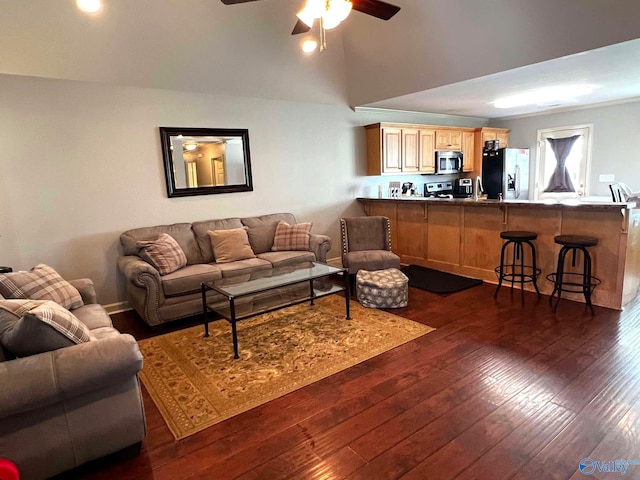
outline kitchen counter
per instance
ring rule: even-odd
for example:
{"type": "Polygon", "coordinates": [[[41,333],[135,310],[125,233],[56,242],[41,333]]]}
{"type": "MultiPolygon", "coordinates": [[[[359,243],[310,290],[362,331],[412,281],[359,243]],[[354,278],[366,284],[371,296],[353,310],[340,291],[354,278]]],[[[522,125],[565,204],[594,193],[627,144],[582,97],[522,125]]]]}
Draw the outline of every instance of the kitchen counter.
{"type": "MultiPolygon", "coordinates": [[[[448,272],[481,279],[490,283],[498,283],[494,268],[498,266],[501,246],[500,232],[507,230],[527,230],[536,232],[539,236],[535,241],[538,267],[543,271],[537,283],[542,293],[550,294],[554,286],[545,276],[556,270],[557,253],[561,247],[554,242],[554,236],[562,234],[589,235],[599,239],[598,245],[590,249],[593,261],[593,272],[602,282],[593,292],[592,300],[594,304],[619,310],[637,295],[640,287],[640,210],[634,202],[622,203],[595,201],[560,201],[447,199],[418,197],[402,197],[397,199],[389,198],[357,198],[367,215],[382,215],[390,218],[392,227],[391,240],[393,251],[399,255],[403,264],[416,264],[448,272]]],[[[584,302],[583,295],[566,293],[562,297],[584,302]]],[[[532,289],[532,285],[525,285],[525,289],[532,289]]]]}
{"type": "Polygon", "coordinates": [[[637,204],[634,202],[620,203],[596,201],[576,200],[507,200],[488,199],[458,198],[433,198],[418,196],[405,196],[398,198],[385,198],[363,197],[356,199],[361,202],[417,202],[434,203],[438,204],[443,203],[466,206],[467,205],[491,207],[500,206],[506,206],[516,208],[534,208],[547,209],[568,208],[575,209],[576,207],[582,210],[596,210],[619,211],[621,208],[626,210],[636,208],[637,204]]]}

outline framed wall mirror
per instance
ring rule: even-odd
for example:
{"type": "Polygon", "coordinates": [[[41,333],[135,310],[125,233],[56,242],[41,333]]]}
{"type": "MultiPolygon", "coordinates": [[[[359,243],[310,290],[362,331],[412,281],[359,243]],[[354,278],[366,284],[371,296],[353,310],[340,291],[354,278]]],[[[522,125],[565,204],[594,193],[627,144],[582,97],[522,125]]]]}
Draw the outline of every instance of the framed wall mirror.
{"type": "Polygon", "coordinates": [[[177,197],[249,191],[253,191],[248,129],[222,129],[159,127],[160,133],[168,197],[177,197]]]}

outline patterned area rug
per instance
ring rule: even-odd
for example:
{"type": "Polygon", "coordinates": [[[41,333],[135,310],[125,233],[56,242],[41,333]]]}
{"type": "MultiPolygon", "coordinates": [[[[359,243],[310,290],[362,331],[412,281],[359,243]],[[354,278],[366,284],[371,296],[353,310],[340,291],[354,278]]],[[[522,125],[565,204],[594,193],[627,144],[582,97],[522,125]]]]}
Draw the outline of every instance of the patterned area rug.
{"type": "Polygon", "coordinates": [[[198,326],[139,341],[144,358],[141,380],[162,414],[175,438],[179,440],[224,420],[345,369],[432,331],[432,328],[383,311],[365,308],[354,302],[350,303],[352,320],[345,320],[344,297],[330,296],[319,300],[314,307],[302,304],[238,322],[239,359],[234,361],[230,324],[223,320],[210,323],[210,337],[203,338],[204,327],[198,326]]]}

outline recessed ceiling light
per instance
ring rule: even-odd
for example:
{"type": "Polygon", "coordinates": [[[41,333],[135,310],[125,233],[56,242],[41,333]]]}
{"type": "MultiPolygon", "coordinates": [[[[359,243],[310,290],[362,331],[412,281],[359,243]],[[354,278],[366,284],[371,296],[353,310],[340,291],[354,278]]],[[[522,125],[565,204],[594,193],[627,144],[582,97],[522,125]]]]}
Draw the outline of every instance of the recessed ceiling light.
{"type": "Polygon", "coordinates": [[[569,101],[577,97],[590,94],[595,88],[589,85],[568,85],[564,86],[549,87],[531,91],[516,95],[511,96],[496,100],[493,104],[495,108],[511,108],[528,105],[545,104],[549,104],[558,102],[569,101]]]}
{"type": "Polygon", "coordinates": [[[76,3],[79,9],[86,13],[97,13],[102,7],[101,0],[76,0],[76,3]]]}

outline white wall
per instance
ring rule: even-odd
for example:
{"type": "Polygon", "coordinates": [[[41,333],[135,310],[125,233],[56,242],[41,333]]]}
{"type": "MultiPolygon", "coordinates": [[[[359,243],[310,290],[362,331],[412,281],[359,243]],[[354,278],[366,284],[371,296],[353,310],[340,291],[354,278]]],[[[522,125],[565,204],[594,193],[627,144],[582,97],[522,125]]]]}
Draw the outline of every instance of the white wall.
{"type": "MultiPolygon", "coordinates": [[[[599,174],[615,174],[615,180],[629,184],[634,190],[640,190],[640,143],[637,136],[640,131],[640,101],[632,102],[551,114],[493,121],[492,126],[511,128],[510,145],[514,147],[527,147],[531,149],[532,160],[537,157],[537,129],[586,124],[593,124],[592,160],[589,187],[589,196],[609,196],[608,182],[598,182],[599,174]]],[[[535,172],[535,165],[531,165],[531,173],[535,172]]]]}
{"type": "Polygon", "coordinates": [[[382,120],[469,125],[479,120],[415,114],[383,115],[377,112],[356,113],[347,107],[209,95],[140,88],[108,86],[99,83],[0,75],[0,197],[0,264],[26,270],[41,262],[51,265],[67,278],[91,277],[97,285],[100,303],[109,304],[125,299],[123,285],[116,266],[120,233],[127,229],[160,224],[237,216],[248,216],[291,210],[300,221],[313,221],[313,232],[328,234],[334,243],[330,256],[339,257],[339,217],[363,213],[355,199],[381,180],[376,177],[366,177],[365,136],[363,125],[382,120]],[[249,128],[254,191],[173,199],[167,198],[158,126],[180,127],[249,128]]]}

